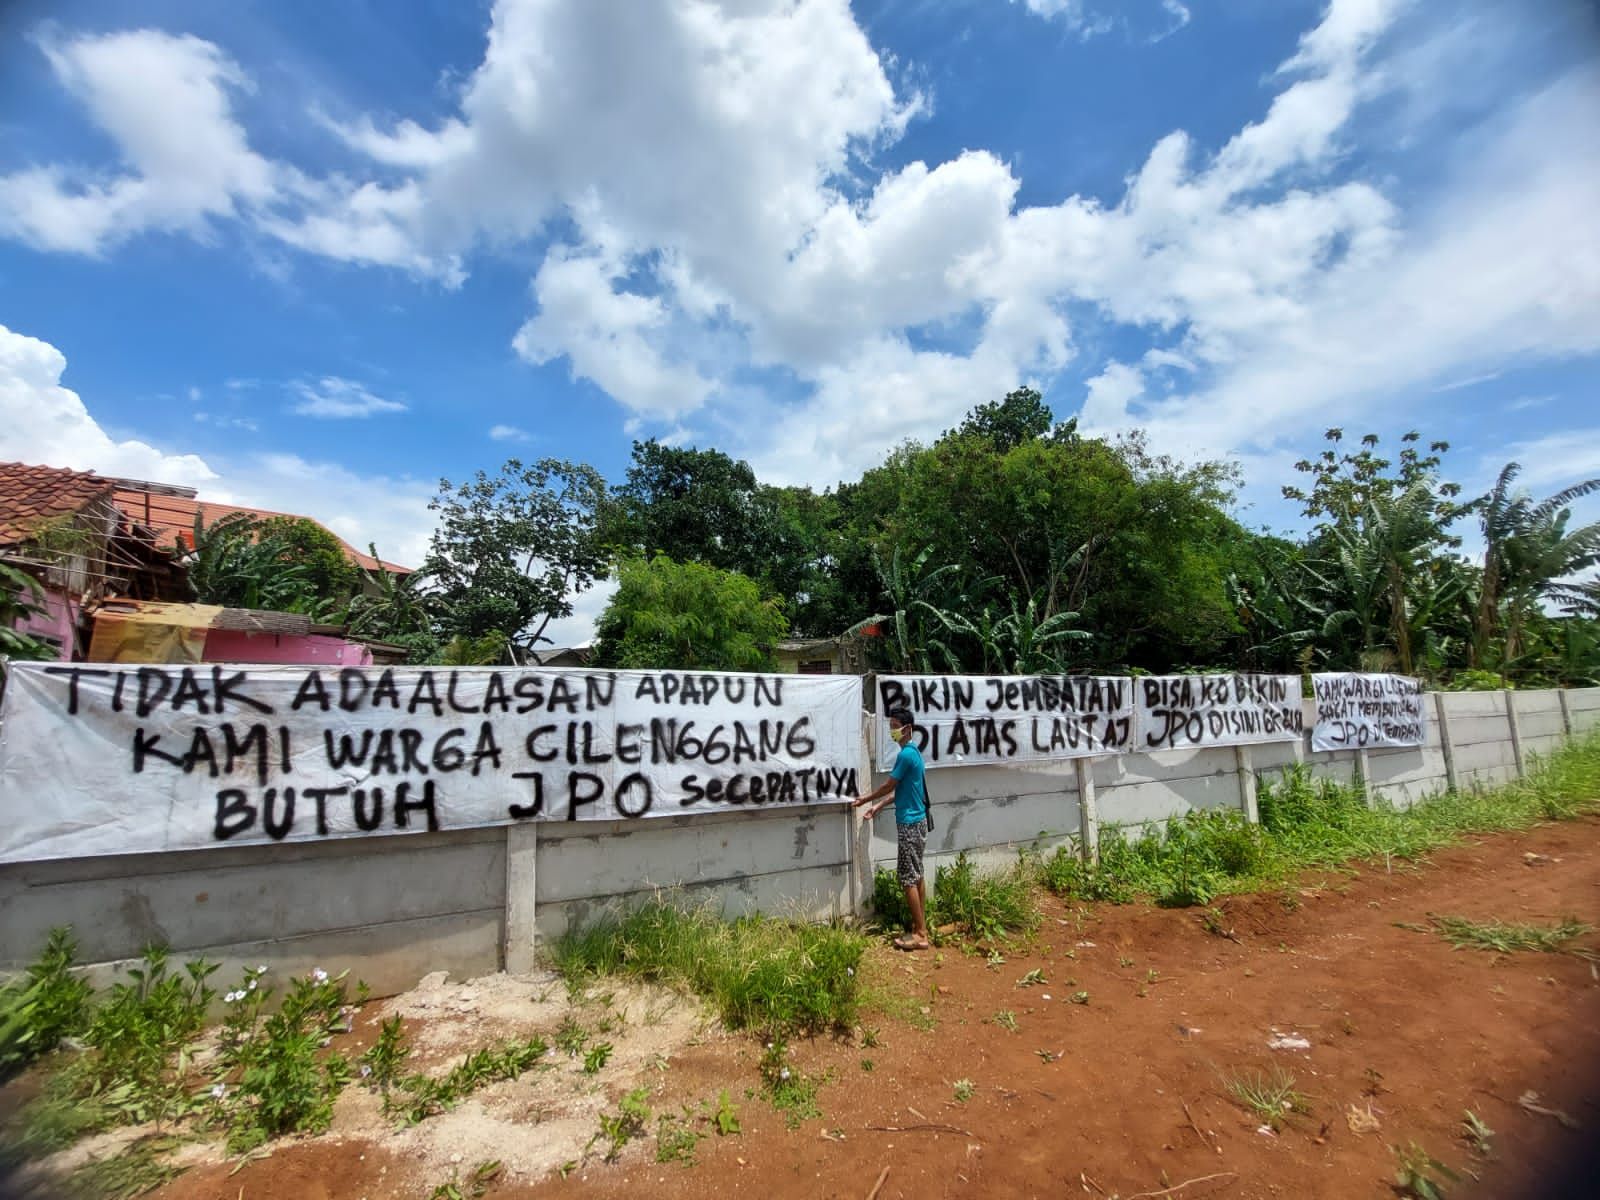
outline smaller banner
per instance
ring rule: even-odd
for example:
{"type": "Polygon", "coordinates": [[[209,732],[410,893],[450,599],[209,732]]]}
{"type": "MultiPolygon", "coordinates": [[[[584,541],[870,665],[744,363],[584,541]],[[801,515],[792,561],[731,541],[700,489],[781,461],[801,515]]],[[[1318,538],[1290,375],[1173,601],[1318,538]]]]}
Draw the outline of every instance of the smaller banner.
{"type": "Polygon", "coordinates": [[[1119,677],[1054,675],[1050,676],[878,676],[876,721],[879,770],[889,770],[899,750],[888,734],[887,712],[894,707],[910,708],[917,728],[916,743],[928,768],[1013,763],[1124,753],[1131,748],[1133,721],[1133,680],[1119,677]]]}
{"type": "Polygon", "coordinates": [[[1137,705],[1135,752],[1291,741],[1300,737],[1305,727],[1299,675],[1211,674],[1138,678],[1135,682],[1137,705]]]}
{"type": "Polygon", "coordinates": [[[1388,674],[1348,673],[1322,673],[1312,675],[1316,712],[1312,741],[1312,751],[1421,746],[1425,738],[1425,713],[1420,682],[1412,678],[1388,674]]]}

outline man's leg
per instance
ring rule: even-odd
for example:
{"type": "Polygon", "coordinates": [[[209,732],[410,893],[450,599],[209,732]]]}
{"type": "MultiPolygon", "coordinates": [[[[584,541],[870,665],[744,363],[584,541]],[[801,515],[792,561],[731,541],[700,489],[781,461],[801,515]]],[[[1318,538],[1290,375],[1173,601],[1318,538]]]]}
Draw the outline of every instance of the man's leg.
{"type": "Polygon", "coordinates": [[[922,880],[916,885],[904,887],[908,905],[912,918],[912,938],[917,941],[928,942],[928,933],[925,921],[925,909],[922,897],[922,880]]]}

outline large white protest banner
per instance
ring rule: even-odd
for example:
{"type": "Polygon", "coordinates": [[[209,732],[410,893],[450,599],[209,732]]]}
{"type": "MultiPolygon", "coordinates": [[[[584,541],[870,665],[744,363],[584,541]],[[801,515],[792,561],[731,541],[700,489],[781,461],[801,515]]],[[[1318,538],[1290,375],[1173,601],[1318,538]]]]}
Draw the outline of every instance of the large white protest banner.
{"type": "Polygon", "coordinates": [[[0,725],[0,862],[474,827],[537,819],[596,820],[702,813],[747,806],[802,805],[854,797],[861,754],[861,679],[850,677],[665,672],[399,668],[338,670],[291,667],[65,665],[13,664],[0,725]]]}
{"type": "Polygon", "coordinates": [[[1416,679],[1390,674],[1345,673],[1322,673],[1312,675],[1316,709],[1311,748],[1316,752],[1353,749],[1421,746],[1425,737],[1425,715],[1420,684],[1416,679]]]}
{"type": "Polygon", "coordinates": [[[912,710],[917,728],[916,743],[928,768],[1028,762],[1126,752],[1130,747],[1133,719],[1133,681],[1127,678],[1053,675],[1045,676],[878,676],[877,681],[877,744],[880,769],[889,770],[899,750],[888,735],[887,711],[902,706],[912,710]]]}
{"type": "Polygon", "coordinates": [[[1140,677],[1135,683],[1137,705],[1135,751],[1147,752],[1296,740],[1305,728],[1299,675],[1230,674],[1140,677]]]}

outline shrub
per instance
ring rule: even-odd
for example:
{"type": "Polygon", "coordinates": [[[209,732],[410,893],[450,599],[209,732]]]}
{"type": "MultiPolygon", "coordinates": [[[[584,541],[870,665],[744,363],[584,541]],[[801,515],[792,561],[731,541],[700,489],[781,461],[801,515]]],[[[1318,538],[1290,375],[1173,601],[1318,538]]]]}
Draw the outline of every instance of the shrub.
{"type": "Polygon", "coordinates": [[[620,974],[679,986],[712,1000],[728,1027],[809,1033],[852,1026],[859,1001],[857,973],[867,940],[860,934],[840,926],[813,926],[754,915],[727,922],[707,906],[691,907],[659,899],[561,938],[554,951],[555,963],[572,984],[594,974],[620,974]]]}
{"type": "Polygon", "coordinates": [[[91,987],[69,971],[76,954],[76,943],[67,927],[52,930],[39,957],[20,979],[0,986],[0,1079],[36,1058],[55,1049],[63,1037],[81,1032],[87,1024],[91,987]]]}
{"type": "Polygon", "coordinates": [[[938,867],[929,915],[930,922],[939,925],[954,923],[974,939],[993,941],[1013,933],[1025,933],[1037,927],[1039,912],[1032,893],[1033,873],[1024,861],[1005,871],[979,876],[966,853],[962,851],[955,864],[938,867]]]}

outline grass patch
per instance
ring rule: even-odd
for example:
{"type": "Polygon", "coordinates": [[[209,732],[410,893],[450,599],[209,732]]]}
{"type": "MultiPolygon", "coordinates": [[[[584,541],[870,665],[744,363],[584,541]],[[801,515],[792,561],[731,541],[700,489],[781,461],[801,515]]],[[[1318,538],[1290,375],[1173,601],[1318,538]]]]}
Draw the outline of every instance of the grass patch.
{"type": "Polygon", "coordinates": [[[1029,933],[1039,925],[1040,914],[1034,893],[1036,870],[1026,859],[1004,871],[979,875],[966,853],[962,851],[955,864],[938,867],[930,900],[929,922],[935,927],[954,923],[966,935],[978,941],[993,942],[1015,934],[1029,933]]]}
{"type": "Polygon", "coordinates": [[[783,1112],[788,1128],[795,1129],[802,1121],[822,1116],[817,1097],[823,1079],[805,1074],[791,1064],[786,1040],[775,1036],[766,1046],[760,1065],[763,1092],[776,1111],[783,1112]]]}
{"type": "Polygon", "coordinates": [[[154,1136],[135,1142],[114,1157],[92,1161],[72,1173],[68,1183],[69,1194],[87,1200],[131,1200],[168,1182],[180,1175],[186,1168],[169,1165],[163,1157],[178,1146],[177,1139],[167,1136],[154,1136]]]}
{"type": "Polygon", "coordinates": [[[1231,1099],[1254,1114],[1266,1125],[1275,1130],[1280,1129],[1288,1117],[1295,1113],[1307,1114],[1310,1110],[1308,1098],[1295,1087],[1295,1076],[1275,1067],[1269,1074],[1256,1071],[1239,1073],[1224,1079],[1224,1089],[1231,1099]]]}
{"type": "Polygon", "coordinates": [[[385,1096],[384,1109],[387,1114],[398,1115],[405,1123],[414,1124],[448,1110],[471,1093],[494,1082],[512,1080],[540,1064],[550,1048],[543,1038],[534,1036],[524,1040],[510,1040],[472,1052],[440,1079],[417,1073],[405,1077],[385,1096]]]}
{"type": "Polygon", "coordinates": [[[1434,930],[1458,949],[1472,949],[1507,954],[1520,951],[1558,953],[1563,952],[1569,942],[1590,932],[1593,928],[1570,917],[1555,925],[1545,926],[1527,923],[1521,924],[1495,921],[1477,922],[1461,917],[1433,915],[1429,918],[1434,930]]]}
{"type": "MultiPolygon", "coordinates": [[[[1217,896],[1283,885],[1304,869],[1341,867],[1353,861],[1417,860],[1465,835],[1525,829],[1544,821],[1570,818],[1592,808],[1600,790],[1600,735],[1593,735],[1535,763],[1528,779],[1495,788],[1436,794],[1402,810],[1382,802],[1369,808],[1362,788],[1348,781],[1314,775],[1303,763],[1258,782],[1261,825],[1253,826],[1238,811],[1210,810],[1136,828],[1102,827],[1099,864],[1084,864],[1064,845],[1047,858],[1032,858],[1033,880],[1049,891],[1070,899],[1124,903],[1140,895],[1170,907],[1204,906],[1217,896]]],[[[1207,931],[1227,936],[1216,917],[1207,931]]]]}
{"type": "Polygon", "coordinates": [[[854,1022],[860,1003],[858,970],[867,943],[864,935],[840,926],[810,926],[755,915],[728,922],[708,906],[692,907],[657,899],[624,914],[565,935],[552,951],[555,964],[572,985],[596,976],[614,974],[683,987],[710,1000],[729,1028],[750,1028],[774,1034],[809,1033],[848,1029],[854,1022]]]}

